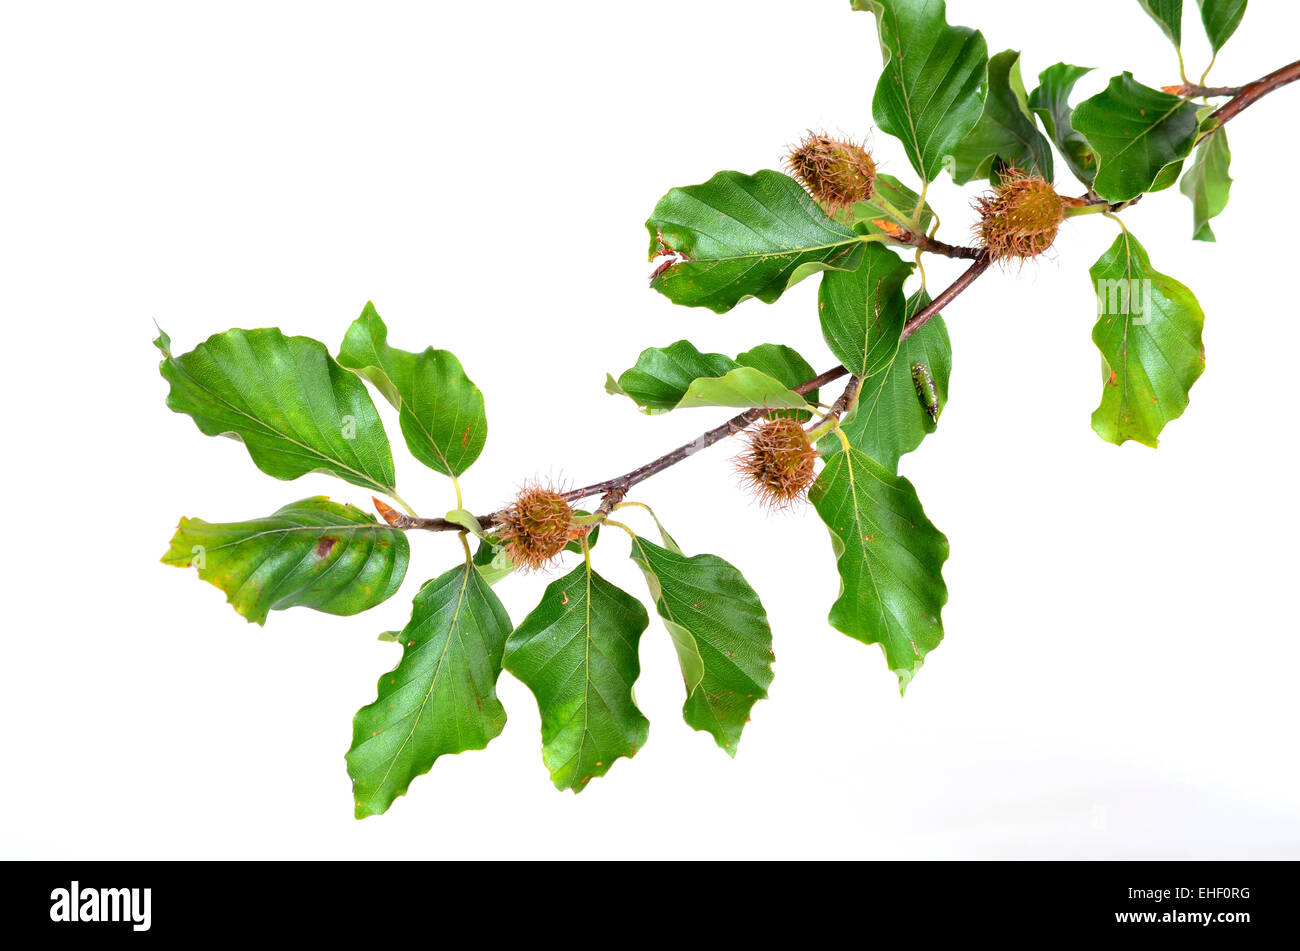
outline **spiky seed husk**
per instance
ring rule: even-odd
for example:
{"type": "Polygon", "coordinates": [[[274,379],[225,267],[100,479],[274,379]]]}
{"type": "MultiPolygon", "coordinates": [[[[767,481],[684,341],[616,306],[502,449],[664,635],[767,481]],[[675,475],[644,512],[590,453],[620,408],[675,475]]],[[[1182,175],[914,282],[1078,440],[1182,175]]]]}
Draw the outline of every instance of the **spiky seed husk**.
{"type": "Polygon", "coordinates": [[[572,509],[560,493],[552,488],[531,484],[522,488],[514,501],[502,515],[498,536],[513,563],[522,570],[530,571],[543,569],[559,556],[567,544],[582,535],[584,528],[575,523],[572,509]]]}
{"type": "Polygon", "coordinates": [[[832,216],[857,202],[867,200],[872,194],[876,178],[876,164],[864,145],[810,132],[786,158],[786,168],[832,216]]]}
{"type": "Polygon", "coordinates": [[[805,499],[809,488],[815,480],[815,460],[819,457],[801,424],[796,419],[776,418],[765,421],[747,434],[747,445],[736,461],[737,468],[745,482],[762,504],[771,509],[783,509],[805,499]]]}
{"type": "Polygon", "coordinates": [[[1064,201],[1042,177],[1011,168],[993,191],[978,198],[974,205],[982,220],[975,226],[975,232],[982,246],[998,261],[1010,259],[1028,260],[1044,253],[1052,246],[1064,217],[1064,201]]]}

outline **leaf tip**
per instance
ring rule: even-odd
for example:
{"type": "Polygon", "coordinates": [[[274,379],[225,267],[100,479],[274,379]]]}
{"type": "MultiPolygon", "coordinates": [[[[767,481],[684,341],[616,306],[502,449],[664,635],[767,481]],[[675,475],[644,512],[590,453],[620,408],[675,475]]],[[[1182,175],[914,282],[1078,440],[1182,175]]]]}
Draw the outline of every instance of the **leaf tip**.
{"type": "Polygon", "coordinates": [[[899,669],[895,671],[899,681],[899,691],[900,697],[905,697],[907,689],[921,665],[919,661],[914,668],[908,669],[899,669]]]}

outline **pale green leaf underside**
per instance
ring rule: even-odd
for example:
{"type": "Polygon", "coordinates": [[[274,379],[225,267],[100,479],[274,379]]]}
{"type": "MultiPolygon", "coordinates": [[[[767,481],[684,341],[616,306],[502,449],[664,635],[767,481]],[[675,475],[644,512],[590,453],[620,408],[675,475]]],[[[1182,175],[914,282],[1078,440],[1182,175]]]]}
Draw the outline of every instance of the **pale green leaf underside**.
{"type": "MultiPolygon", "coordinates": [[[[645,413],[654,415],[677,409],[712,406],[737,408],[808,409],[808,399],[791,389],[815,376],[806,361],[790,348],[765,344],[744,353],[734,360],[722,354],[700,352],[690,341],[682,340],[661,348],[648,348],[640,354],[635,365],[615,379],[607,375],[606,392],[632,398],[645,413]]],[[[816,399],[815,390],[809,397],[816,399]]]]}
{"type": "Polygon", "coordinates": [[[507,715],[495,693],[504,646],[512,627],[504,607],[470,560],[425,584],[415,597],[411,619],[395,639],[402,645],[403,655],[397,667],[379,679],[376,700],[355,714],[352,746],[347,755],[357,819],[386,811],[396,797],[404,794],[414,778],[428,772],[439,756],[484,748],[503,729],[507,715]]]}
{"type": "Polygon", "coordinates": [[[747,367],[741,367],[728,373],[720,378],[704,378],[693,381],[676,408],[684,408],[714,406],[736,408],[805,409],[809,406],[804,398],[760,371],[747,367]]]}
{"type": "Polygon", "coordinates": [[[556,787],[580,792],[591,778],[604,775],[617,757],[632,757],[647,739],[649,723],[635,704],[632,689],[639,674],[638,644],[649,618],[640,602],[604,579],[584,563],[548,586],[538,605],[508,638],[504,668],[528,686],[536,698],[542,720],[543,758],[556,787]]]}
{"type": "Polygon", "coordinates": [[[465,374],[457,358],[448,351],[429,348],[418,354],[390,347],[387,342],[387,329],[372,304],[367,303],[360,317],[350,327],[340,348],[339,363],[367,377],[399,412],[401,428],[409,450],[419,461],[445,475],[460,476],[481,453],[486,439],[487,427],[483,395],[465,374]]]}
{"type": "Polygon", "coordinates": [[[687,693],[682,715],[691,727],[710,733],[720,747],[733,756],[755,701],[765,698],[772,679],[772,638],[767,616],[756,593],[734,566],[714,555],[686,556],[673,546],[661,547],[638,536],[633,541],[631,556],[645,574],[652,598],[676,648],[687,693]]]}
{"type": "MultiPolygon", "coordinates": [[[[817,374],[811,364],[795,350],[785,345],[764,343],[739,354],[735,361],[742,367],[750,367],[765,374],[791,390],[812,380],[817,374]]],[[[817,402],[819,390],[813,390],[803,396],[808,403],[817,402]]]]}
{"type": "Polygon", "coordinates": [[[1231,155],[1225,129],[1221,128],[1206,138],[1198,148],[1194,159],[1182,178],[1179,190],[1193,202],[1194,222],[1193,236],[1195,240],[1214,242],[1216,238],[1208,222],[1223,212],[1227,207],[1232,179],[1229,174],[1231,155]]]}
{"type": "Polygon", "coordinates": [[[480,574],[489,585],[494,585],[514,572],[516,568],[504,546],[497,546],[488,541],[481,541],[474,552],[473,563],[480,574]]]}
{"type": "Polygon", "coordinates": [[[306,337],[286,337],[276,328],[248,330],[235,329],[213,336],[190,352],[174,357],[166,333],[154,342],[164,354],[159,370],[171,386],[166,403],[172,410],[190,415],[204,434],[232,436],[244,443],[256,467],[279,480],[291,480],[312,472],[325,472],[372,491],[393,495],[395,480],[391,450],[375,407],[361,380],[334,361],[323,344],[306,337]]]}
{"type": "Polygon", "coordinates": [[[199,577],[221,589],[237,612],[251,622],[264,623],[269,611],[303,606],[334,615],[353,615],[377,605],[395,593],[403,579],[410,555],[406,536],[354,507],[314,496],[285,506],[270,516],[237,523],[214,523],[183,517],[162,562],[179,567],[197,565],[199,577]]]}
{"type": "Polygon", "coordinates": [[[790,286],[817,271],[855,266],[862,246],[860,235],[829,218],[797,182],[780,172],[765,170],[751,176],[732,171],[721,171],[704,184],[675,188],[660,200],[648,222],[651,260],[662,251],[678,252],[687,258],[653,279],[650,285],[675,303],[705,307],[722,314],[750,296],[771,304],[790,286]]]}
{"type": "Polygon", "coordinates": [[[810,499],[831,533],[842,585],[841,594],[830,610],[830,625],[864,643],[880,645],[903,690],[919,670],[927,654],[940,644],[943,634],[940,614],[948,594],[940,572],[948,554],[948,540],[927,519],[911,484],[852,447],[829,457],[811,492],[810,499]]]}
{"type": "Polygon", "coordinates": [[[1099,317],[1091,335],[1102,355],[1103,396],[1092,418],[1093,429],[1105,440],[1119,445],[1130,439],[1154,447],[1165,424],[1181,415],[1188,405],[1190,388],[1204,370],[1205,359],[1201,335],[1205,315],[1191,291],[1179,282],[1152,269],[1146,250],[1129,233],[1123,233],[1089,271],[1097,294],[1099,317]]]}

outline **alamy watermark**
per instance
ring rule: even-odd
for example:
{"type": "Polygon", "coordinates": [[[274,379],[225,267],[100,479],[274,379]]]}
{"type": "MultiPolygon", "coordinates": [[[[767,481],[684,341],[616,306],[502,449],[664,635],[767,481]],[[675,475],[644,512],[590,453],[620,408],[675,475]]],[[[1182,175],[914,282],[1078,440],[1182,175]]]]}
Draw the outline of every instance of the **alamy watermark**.
{"type": "Polygon", "coordinates": [[[56,888],[51,893],[50,919],[55,922],[130,922],[134,931],[149,931],[151,923],[151,888],[82,888],[79,882],[74,880],[68,888],[56,888]]]}
{"type": "Polygon", "coordinates": [[[1102,279],[1096,282],[1097,316],[1127,316],[1131,318],[1130,325],[1143,326],[1149,323],[1151,316],[1153,288],[1151,280],[1102,279]]]}

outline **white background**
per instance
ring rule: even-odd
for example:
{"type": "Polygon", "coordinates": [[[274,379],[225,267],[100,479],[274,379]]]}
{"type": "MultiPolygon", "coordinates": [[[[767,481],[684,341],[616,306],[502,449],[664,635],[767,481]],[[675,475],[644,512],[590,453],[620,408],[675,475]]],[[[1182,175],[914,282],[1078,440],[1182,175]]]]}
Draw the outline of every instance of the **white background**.
{"type": "MultiPolygon", "coordinates": [[[[1273,95],[1230,124],[1236,184],[1215,245],[1192,243],[1190,202],[1170,189],[1124,214],[1158,268],[1190,285],[1205,308],[1208,369],[1157,450],[1104,444],[1088,426],[1101,390],[1088,268],[1115,237],[1115,225],[1096,215],[1068,224],[1050,260],[985,277],[946,312],[955,353],[951,400],[938,433],[902,465],[950,545],[946,637],[902,700],[879,652],[832,630],[824,620],[839,586],[827,533],[812,511],[771,519],[741,494],[722,445],[644,484],[634,496],[653,505],[684,547],[733,560],[764,598],[776,636],[776,680],[733,761],[680,720],[681,683],[670,641],[654,617],[642,643],[638,700],[653,724],[646,748],[578,796],[553,790],[540,758],[536,703],[508,674],[499,687],[511,721],[486,751],[442,758],[384,817],[355,822],[344,760],[353,716],[400,653],[375,635],[403,624],[416,588],[459,558],[454,536],[418,537],[403,591],[372,613],[348,619],[288,610],[259,628],[237,617],[218,590],[158,561],[181,514],[219,521],[259,516],[313,493],[368,506],[367,493],[321,475],[281,484],[257,472],[238,443],[208,438],[164,405],[153,321],[183,350],[228,327],[277,326],[336,345],[367,299],[374,299],[397,347],[452,349],[487,396],[488,448],[464,480],[469,507],[491,511],[534,475],[580,484],[625,471],[725,417],[705,409],[648,419],[601,388],[644,348],[688,337],[702,349],[734,353],[765,341],[789,343],[826,368],[811,279],[770,307],[750,301],[727,315],[675,307],[647,288],[645,219],[662,192],[731,169],[771,168],[806,127],[870,136],[883,170],[915,181],[897,141],[873,129],[869,101],[880,68],[873,19],[840,0],[659,0],[653,3],[328,4],[5,4],[0,34],[5,449],[4,628],[0,664],[0,857],[1300,857],[1296,611],[1294,363],[1300,340],[1293,290],[1297,87],[1273,95]]],[[[1124,68],[1154,86],[1177,81],[1174,51],[1132,0],[1092,0],[1089,24],[1071,6],[950,0],[949,20],[983,28],[991,50],[1023,48],[1026,83],[1056,60],[1095,65],[1076,102],[1124,68]]],[[[1211,78],[1241,83],[1294,59],[1300,16],[1294,3],[1256,0],[1211,78]]],[[[410,459],[396,437],[399,486],[422,514],[452,508],[450,484],[410,459]]],[[[931,192],[949,241],[966,239],[971,194],[942,177],[931,192]]],[[[595,550],[597,569],[639,596],[644,582],[613,531],[595,550]]],[[[547,579],[528,577],[498,585],[516,623],[533,606],[547,579]]],[[[1183,27],[1194,77],[1209,58],[1194,4],[1183,27]]],[[[944,287],[961,265],[934,261],[930,284],[944,287]]]]}

